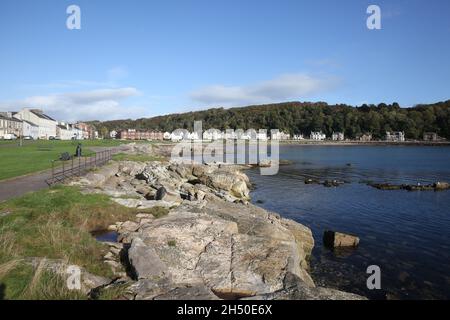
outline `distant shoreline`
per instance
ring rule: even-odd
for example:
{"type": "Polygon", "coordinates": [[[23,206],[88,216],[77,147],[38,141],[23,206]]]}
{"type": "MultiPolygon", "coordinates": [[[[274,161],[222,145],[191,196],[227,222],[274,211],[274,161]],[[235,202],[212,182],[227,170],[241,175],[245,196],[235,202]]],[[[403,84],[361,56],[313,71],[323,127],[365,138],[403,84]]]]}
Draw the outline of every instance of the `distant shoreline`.
{"type": "Polygon", "coordinates": [[[288,144],[297,145],[309,145],[336,146],[355,146],[359,145],[370,146],[450,146],[450,141],[408,141],[400,142],[378,141],[323,141],[301,140],[296,141],[294,140],[286,140],[282,141],[279,141],[280,145],[290,145],[288,144]]]}
{"type": "MultiPolygon", "coordinates": [[[[324,141],[302,140],[278,140],[279,145],[291,145],[314,146],[450,146],[450,141],[411,141],[399,142],[377,141],[336,141],[324,141]]],[[[178,142],[166,141],[165,142],[159,141],[155,141],[157,145],[174,145],[178,142]]],[[[202,144],[206,145],[212,142],[204,140],[202,144]]],[[[126,140],[122,140],[129,142],[136,142],[138,141],[126,140]]],[[[267,143],[270,144],[272,140],[266,140],[267,143]]],[[[190,141],[194,143],[199,141],[190,141]]]]}

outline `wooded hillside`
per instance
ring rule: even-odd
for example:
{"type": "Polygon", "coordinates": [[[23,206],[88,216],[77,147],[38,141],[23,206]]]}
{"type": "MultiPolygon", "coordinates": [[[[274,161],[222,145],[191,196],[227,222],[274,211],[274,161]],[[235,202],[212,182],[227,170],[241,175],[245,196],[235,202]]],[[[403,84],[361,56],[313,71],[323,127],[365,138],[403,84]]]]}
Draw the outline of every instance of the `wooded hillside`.
{"type": "Polygon", "coordinates": [[[226,109],[220,108],[133,120],[121,120],[101,122],[92,122],[100,129],[117,130],[130,128],[141,129],[150,129],[170,132],[178,128],[192,130],[194,121],[203,120],[203,129],[215,128],[220,130],[240,128],[246,130],[250,128],[256,129],[279,129],[292,134],[303,134],[308,135],[312,131],[321,130],[329,136],[334,131],[344,132],[346,137],[354,138],[361,134],[368,132],[372,134],[374,138],[382,138],[386,131],[405,131],[407,139],[421,139],[424,132],[434,132],[443,137],[450,139],[450,100],[429,105],[420,105],[410,108],[402,108],[396,103],[391,104],[367,105],[356,107],[342,104],[338,105],[329,105],[325,103],[309,103],[291,102],[226,109]]]}

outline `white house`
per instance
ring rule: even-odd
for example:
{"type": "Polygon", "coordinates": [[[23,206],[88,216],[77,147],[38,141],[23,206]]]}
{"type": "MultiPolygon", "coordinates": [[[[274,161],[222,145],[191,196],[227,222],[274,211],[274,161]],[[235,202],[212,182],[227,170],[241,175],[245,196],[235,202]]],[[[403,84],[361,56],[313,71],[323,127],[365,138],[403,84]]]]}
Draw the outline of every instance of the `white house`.
{"type": "Polygon", "coordinates": [[[170,140],[174,141],[172,142],[177,142],[186,139],[190,139],[190,132],[185,129],[177,129],[171,133],[170,136],[170,140]]]}
{"type": "Polygon", "coordinates": [[[233,130],[226,130],[224,134],[224,139],[229,140],[235,140],[237,137],[236,132],[233,130]]]}
{"type": "Polygon", "coordinates": [[[6,135],[12,134],[18,137],[22,134],[22,130],[23,122],[15,118],[11,117],[11,113],[7,112],[9,113],[1,113],[0,116],[0,138],[2,138],[6,135]]]}
{"type": "Polygon", "coordinates": [[[333,132],[332,135],[332,140],[335,141],[344,141],[344,133],[340,132],[333,132]]]}
{"type": "Polygon", "coordinates": [[[405,140],[405,136],[404,132],[386,132],[386,141],[395,142],[404,142],[405,140]]]}
{"type": "Polygon", "coordinates": [[[188,137],[190,140],[200,140],[200,138],[197,132],[193,131],[195,132],[190,133],[188,137]]]}
{"type": "Polygon", "coordinates": [[[38,139],[48,139],[51,137],[56,137],[56,133],[57,121],[48,116],[44,114],[42,110],[36,109],[31,109],[25,108],[15,114],[14,117],[23,121],[27,121],[32,123],[38,126],[38,139]]]}
{"type": "Polygon", "coordinates": [[[243,133],[239,135],[239,140],[251,140],[252,138],[251,134],[247,132],[243,133]]]}
{"type": "Polygon", "coordinates": [[[297,134],[299,135],[294,135],[293,138],[293,140],[304,140],[304,138],[303,134],[297,134]]]}
{"type": "Polygon", "coordinates": [[[171,133],[169,132],[164,132],[163,137],[164,140],[171,140],[171,133]]]}
{"type": "Polygon", "coordinates": [[[220,130],[216,129],[207,129],[203,134],[203,140],[216,140],[223,139],[224,135],[223,134],[220,130]]]}
{"type": "Polygon", "coordinates": [[[25,120],[23,121],[22,122],[22,136],[25,137],[30,137],[35,140],[39,138],[39,127],[35,124],[25,120]]]}
{"type": "Polygon", "coordinates": [[[260,131],[262,132],[258,132],[256,136],[257,139],[262,141],[266,141],[268,139],[267,134],[266,132],[260,131]]]}
{"type": "Polygon", "coordinates": [[[115,139],[117,135],[117,131],[116,130],[112,130],[109,134],[111,139],[115,139]]]}
{"type": "Polygon", "coordinates": [[[326,139],[326,135],[320,131],[316,132],[311,132],[310,137],[311,140],[322,141],[326,139]]]}
{"type": "Polygon", "coordinates": [[[290,138],[290,134],[284,133],[286,132],[280,131],[282,132],[272,133],[271,135],[271,139],[274,140],[289,140],[290,138]]]}
{"type": "Polygon", "coordinates": [[[74,133],[76,138],[74,139],[79,140],[83,140],[85,137],[85,132],[81,129],[74,125],[73,128],[74,133]]]}
{"type": "Polygon", "coordinates": [[[62,122],[57,126],[57,137],[58,137],[62,140],[76,140],[78,137],[80,129],[75,128],[75,127],[76,126],[62,122]]]}

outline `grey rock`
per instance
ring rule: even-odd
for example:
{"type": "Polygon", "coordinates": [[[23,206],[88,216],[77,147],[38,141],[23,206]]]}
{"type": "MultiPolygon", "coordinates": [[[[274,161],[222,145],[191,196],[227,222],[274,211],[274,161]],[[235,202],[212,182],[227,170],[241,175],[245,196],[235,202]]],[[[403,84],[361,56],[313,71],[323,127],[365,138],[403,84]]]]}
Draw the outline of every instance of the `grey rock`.
{"type": "Polygon", "coordinates": [[[178,203],[181,203],[182,201],[182,197],[181,199],[180,194],[175,191],[169,189],[169,190],[165,187],[160,187],[157,191],[155,195],[155,200],[160,200],[178,203]]]}
{"type": "Polygon", "coordinates": [[[130,264],[133,268],[137,279],[141,279],[144,278],[149,279],[160,278],[164,278],[168,269],[167,265],[162,261],[156,252],[154,248],[148,246],[139,238],[134,238],[129,249],[128,254],[130,264]]]}
{"type": "Polygon", "coordinates": [[[119,233],[118,241],[127,249],[116,249],[122,257],[126,258],[135,282],[128,287],[129,297],[137,299],[242,299],[246,298],[275,299],[291,298],[298,299],[332,298],[347,297],[344,293],[325,288],[317,288],[309,273],[309,259],[314,244],[311,229],[258,207],[248,204],[250,180],[242,171],[242,166],[219,164],[204,165],[185,163],[173,163],[165,164],[152,162],[134,167],[130,163],[120,170],[120,178],[112,177],[98,192],[108,193],[115,188],[124,193],[138,193],[145,196],[154,189],[154,200],[112,198],[116,203],[133,208],[150,208],[156,206],[170,208],[169,214],[157,219],[141,214],[136,215],[136,220],[114,225],[119,233]]]}
{"type": "Polygon", "coordinates": [[[127,221],[123,223],[122,223],[118,229],[119,232],[122,233],[126,233],[133,232],[137,230],[139,226],[139,224],[133,221],[127,221]]]}
{"type": "Polygon", "coordinates": [[[446,182],[436,182],[434,185],[435,190],[445,190],[450,189],[450,184],[446,182]]]}
{"type": "Polygon", "coordinates": [[[328,230],[324,232],[323,240],[324,244],[324,245],[330,248],[341,247],[355,247],[359,245],[360,239],[356,236],[338,232],[328,230]]]}
{"type": "Polygon", "coordinates": [[[335,289],[320,287],[313,287],[309,286],[296,276],[292,274],[287,274],[284,283],[284,288],[275,292],[256,296],[249,298],[252,300],[367,300],[366,298],[356,294],[340,291],[335,289]]]}
{"type": "Polygon", "coordinates": [[[94,289],[104,286],[110,283],[111,279],[95,275],[86,271],[84,268],[75,265],[71,265],[66,262],[62,260],[51,259],[41,258],[32,258],[26,261],[30,264],[36,269],[41,269],[57,274],[63,278],[68,280],[71,273],[68,271],[76,269],[80,270],[80,282],[81,286],[80,290],[87,295],[94,289]]]}

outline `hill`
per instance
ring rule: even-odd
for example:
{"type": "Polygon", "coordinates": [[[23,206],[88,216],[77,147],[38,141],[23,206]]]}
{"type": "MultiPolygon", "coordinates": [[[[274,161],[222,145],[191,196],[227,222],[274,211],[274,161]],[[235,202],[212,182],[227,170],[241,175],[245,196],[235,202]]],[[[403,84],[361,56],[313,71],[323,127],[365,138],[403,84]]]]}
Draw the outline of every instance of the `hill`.
{"type": "Polygon", "coordinates": [[[391,104],[367,105],[356,107],[343,104],[335,105],[329,105],[323,102],[314,103],[302,102],[290,102],[225,109],[217,108],[199,111],[145,118],[134,120],[119,120],[102,122],[96,121],[91,123],[104,130],[116,130],[132,128],[139,129],[150,129],[170,132],[176,129],[181,128],[192,130],[194,121],[203,120],[203,129],[215,128],[220,130],[240,128],[246,130],[250,128],[255,129],[278,129],[294,134],[302,133],[308,135],[312,131],[320,130],[329,135],[334,131],[344,132],[346,137],[354,138],[361,134],[368,132],[372,133],[374,138],[382,138],[386,131],[405,131],[406,137],[410,139],[421,139],[424,132],[434,132],[443,137],[450,139],[450,100],[427,105],[420,105],[410,108],[402,108],[396,103],[391,104]]]}

